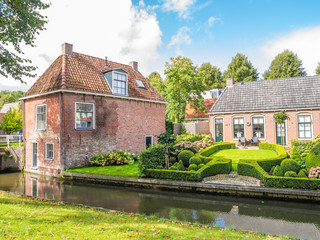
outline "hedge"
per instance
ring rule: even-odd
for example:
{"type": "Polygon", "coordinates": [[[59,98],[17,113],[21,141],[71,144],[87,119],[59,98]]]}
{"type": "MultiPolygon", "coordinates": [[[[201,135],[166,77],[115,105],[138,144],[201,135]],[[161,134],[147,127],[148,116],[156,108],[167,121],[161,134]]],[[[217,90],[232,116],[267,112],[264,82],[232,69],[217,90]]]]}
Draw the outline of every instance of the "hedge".
{"type": "Polygon", "coordinates": [[[218,174],[229,174],[232,168],[232,161],[229,159],[221,159],[219,160],[212,160],[209,162],[204,166],[197,171],[185,171],[157,169],[149,169],[145,170],[145,176],[148,177],[162,179],[178,180],[187,181],[200,181],[204,178],[210,176],[212,176],[218,174]]]}
{"type": "MultiPolygon", "coordinates": [[[[214,159],[217,159],[214,157],[209,157],[213,154],[218,151],[228,149],[235,149],[235,143],[232,143],[226,142],[224,143],[219,143],[210,147],[209,147],[197,154],[195,155],[198,156],[202,161],[202,162],[206,164],[207,163],[214,159]]],[[[221,157],[218,158],[221,159],[221,157]]]]}

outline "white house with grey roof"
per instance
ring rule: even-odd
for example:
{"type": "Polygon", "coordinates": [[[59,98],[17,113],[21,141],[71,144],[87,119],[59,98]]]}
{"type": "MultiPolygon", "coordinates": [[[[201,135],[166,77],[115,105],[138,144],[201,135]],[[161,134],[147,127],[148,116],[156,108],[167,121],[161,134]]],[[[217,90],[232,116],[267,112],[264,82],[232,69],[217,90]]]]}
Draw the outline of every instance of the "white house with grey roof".
{"type": "Polygon", "coordinates": [[[227,86],[222,93],[220,97],[213,106],[210,111],[210,131],[215,141],[238,142],[245,139],[247,143],[254,138],[259,140],[259,142],[266,142],[290,145],[291,141],[296,139],[303,140],[311,140],[320,133],[320,75],[314,76],[298,77],[282,79],[264,80],[251,82],[233,83],[232,79],[227,79],[227,86]],[[285,110],[290,118],[281,126],[274,122],[273,115],[281,110],[285,110]]]}

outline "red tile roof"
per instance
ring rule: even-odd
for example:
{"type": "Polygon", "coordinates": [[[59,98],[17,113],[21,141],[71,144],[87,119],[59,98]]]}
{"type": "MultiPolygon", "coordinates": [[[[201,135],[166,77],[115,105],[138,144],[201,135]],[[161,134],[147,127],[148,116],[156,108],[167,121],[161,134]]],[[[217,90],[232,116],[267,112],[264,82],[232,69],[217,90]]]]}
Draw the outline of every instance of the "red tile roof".
{"type": "Polygon", "coordinates": [[[61,89],[79,91],[102,94],[112,94],[110,89],[102,73],[109,70],[120,68],[128,72],[128,93],[129,97],[158,101],[165,101],[162,97],[143,76],[140,72],[134,70],[128,65],[122,64],[108,60],[108,67],[105,66],[105,60],[100,58],[90,56],[78,53],[73,53],[73,56],[67,55],[60,55],[24,95],[25,97],[48,92],[61,89]],[[136,78],[143,82],[145,89],[139,88],[135,80],[136,78]]]}
{"type": "Polygon", "coordinates": [[[209,118],[209,112],[211,108],[216,101],[217,99],[215,98],[213,99],[204,99],[203,103],[202,103],[205,107],[207,109],[207,113],[204,112],[200,110],[195,109],[188,103],[187,102],[185,113],[185,119],[189,119],[204,118],[209,118]]]}

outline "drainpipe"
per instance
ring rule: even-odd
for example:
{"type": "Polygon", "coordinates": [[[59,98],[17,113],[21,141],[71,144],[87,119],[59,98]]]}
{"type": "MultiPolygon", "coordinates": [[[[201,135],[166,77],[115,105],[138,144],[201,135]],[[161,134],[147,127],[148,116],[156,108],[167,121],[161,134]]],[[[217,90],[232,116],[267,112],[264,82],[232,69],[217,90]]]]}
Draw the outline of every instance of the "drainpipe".
{"type": "Polygon", "coordinates": [[[62,92],[60,92],[59,97],[60,113],[59,111],[60,117],[60,134],[59,138],[60,146],[60,174],[62,170],[62,92]]]}

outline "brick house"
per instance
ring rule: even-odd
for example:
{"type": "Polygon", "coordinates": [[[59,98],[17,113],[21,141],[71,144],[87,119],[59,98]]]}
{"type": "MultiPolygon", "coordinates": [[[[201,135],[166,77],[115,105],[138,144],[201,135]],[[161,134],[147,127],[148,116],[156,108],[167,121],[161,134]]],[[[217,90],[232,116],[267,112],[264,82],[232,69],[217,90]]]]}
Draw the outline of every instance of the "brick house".
{"type": "Polygon", "coordinates": [[[227,79],[226,87],[217,102],[215,103],[210,111],[210,131],[212,136],[215,141],[235,142],[238,143],[240,137],[249,140],[256,136],[260,142],[265,142],[290,145],[291,141],[296,139],[301,140],[310,140],[320,134],[320,75],[316,76],[289,78],[285,79],[265,80],[233,84],[232,78],[227,79]],[[274,122],[273,115],[281,110],[285,110],[290,118],[281,126],[274,122]]]}
{"type": "Polygon", "coordinates": [[[64,42],[62,46],[62,53],[25,94],[23,98],[24,104],[24,135],[25,141],[24,150],[25,170],[50,174],[58,174],[65,169],[86,165],[92,156],[100,152],[109,152],[113,150],[128,150],[137,154],[155,141],[155,136],[165,131],[165,101],[161,96],[143,76],[138,70],[138,62],[131,62],[129,66],[104,59],[73,52],[73,45],[64,42]]]}

